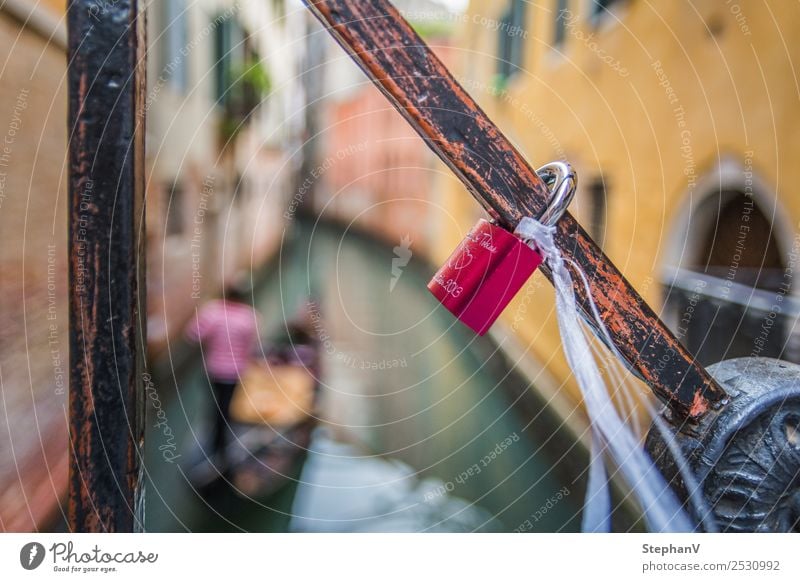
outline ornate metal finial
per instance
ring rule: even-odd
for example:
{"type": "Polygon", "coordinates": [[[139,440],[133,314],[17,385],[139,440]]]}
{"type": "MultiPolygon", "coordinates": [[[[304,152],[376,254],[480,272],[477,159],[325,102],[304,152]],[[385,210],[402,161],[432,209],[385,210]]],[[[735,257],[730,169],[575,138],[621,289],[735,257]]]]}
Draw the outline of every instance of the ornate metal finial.
{"type": "MultiPolygon", "coordinates": [[[[712,365],[707,369],[730,395],[730,403],[717,414],[704,416],[699,424],[671,435],[686,457],[719,531],[758,532],[800,532],[800,366],[783,361],[765,358],[739,358],[712,365]]],[[[682,497],[688,499],[687,487],[661,433],[652,427],[645,446],[657,465],[682,497]]],[[[702,516],[694,509],[694,517],[700,525],[702,516]]]]}

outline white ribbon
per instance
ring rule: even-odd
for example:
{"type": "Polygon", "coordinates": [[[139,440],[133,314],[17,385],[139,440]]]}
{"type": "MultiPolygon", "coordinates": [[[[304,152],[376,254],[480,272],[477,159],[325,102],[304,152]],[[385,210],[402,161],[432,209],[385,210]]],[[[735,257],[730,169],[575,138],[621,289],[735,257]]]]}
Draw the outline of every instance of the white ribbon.
{"type": "MultiPolygon", "coordinates": [[[[694,531],[694,527],[667,483],[642,448],[633,432],[619,416],[603,380],[586,336],[573,289],[573,281],[564,259],[554,241],[555,227],[548,227],[526,216],[517,225],[515,233],[541,254],[551,270],[556,294],[556,309],[564,353],[581,391],[590,420],[592,443],[588,483],[582,520],[582,530],[590,532],[610,532],[611,500],[603,454],[606,450],[640,503],[651,531],[666,532],[694,531]]],[[[569,261],[570,266],[579,274],[587,291],[587,303],[598,328],[607,341],[607,345],[613,345],[590,294],[588,281],[576,263],[569,261]]]]}

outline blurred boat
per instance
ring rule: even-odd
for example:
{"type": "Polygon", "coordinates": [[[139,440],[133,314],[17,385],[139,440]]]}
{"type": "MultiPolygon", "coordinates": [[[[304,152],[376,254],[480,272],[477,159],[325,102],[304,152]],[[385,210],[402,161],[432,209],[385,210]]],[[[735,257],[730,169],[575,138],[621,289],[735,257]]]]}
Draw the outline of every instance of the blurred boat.
{"type": "Polygon", "coordinates": [[[292,323],[287,326],[287,336],[271,344],[264,357],[254,360],[245,372],[235,390],[230,407],[230,433],[222,459],[212,459],[198,447],[188,473],[195,486],[207,495],[217,492],[221,486],[228,486],[238,496],[255,499],[269,497],[297,478],[304,463],[311,440],[311,434],[318,423],[316,411],[320,382],[319,375],[319,350],[306,323],[292,323]]]}

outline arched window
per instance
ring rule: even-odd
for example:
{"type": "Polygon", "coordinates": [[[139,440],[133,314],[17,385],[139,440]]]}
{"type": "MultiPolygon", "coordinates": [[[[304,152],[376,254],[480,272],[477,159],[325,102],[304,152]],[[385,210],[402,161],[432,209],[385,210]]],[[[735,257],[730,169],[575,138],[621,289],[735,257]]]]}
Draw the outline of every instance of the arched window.
{"type": "Polygon", "coordinates": [[[738,184],[722,173],[714,177],[715,187],[706,189],[707,194],[685,216],[673,241],[672,255],[665,279],[665,318],[685,346],[705,365],[731,358],[749,356],[772,357],[797,361],[800,357],[793,329],[797,316],[797,303],[792,295],[793,264],[788,264],[787,258],[797,251],[780,244],[782,231],[778,226],[784,220],[773,197],[758,196],[752,187],[752,180],[738,184]]]}
{"type": "Polygon", "coordinates": [[[694,269],[718,278],[765,290],[778,291],[781,285],[786,266],[781,257],[773,232],[772,222],[761,210],[750,195],[736,190],[728,190],[709,197],[705,203],[718,205],[715,219],[697,227],[704,230],[701,243],[694,258],[694,269]]]}

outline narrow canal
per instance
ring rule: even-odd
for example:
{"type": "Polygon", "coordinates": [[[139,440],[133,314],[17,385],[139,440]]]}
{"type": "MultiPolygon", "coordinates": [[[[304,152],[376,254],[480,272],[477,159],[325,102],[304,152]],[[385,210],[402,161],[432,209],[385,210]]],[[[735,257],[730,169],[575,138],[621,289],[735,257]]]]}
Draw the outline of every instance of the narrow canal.
{"type": "Polygon", "coordinates": [[[290,485],[266,499],[250,499],[227,488],[209,497],[196,492],[187,477],[187,460],[203,437],[211,404],[201,360],[196,354],[177,367],[181,346],[173,347],[153,377],[162,412],[149,408],[145,515],[147,531],[514,531],[574,531],[579,528],[586,454],[522,377],[511,368],[489,339],[477,338],[455,321],[425,290],[431,267],[414,256],[398,277],[392,273],[393,248],[339,227],[302,221],[285,237],[279,257],[259,277],[254,300],[263,317],[265,337],[278,330],[310,299],[321,316],[315,327],[323,349],[321,419],[305,463],[290,485]],[[168,423],[178,447],[169,454],[162,426],[157,428],[156,414],[168,423]]]}

